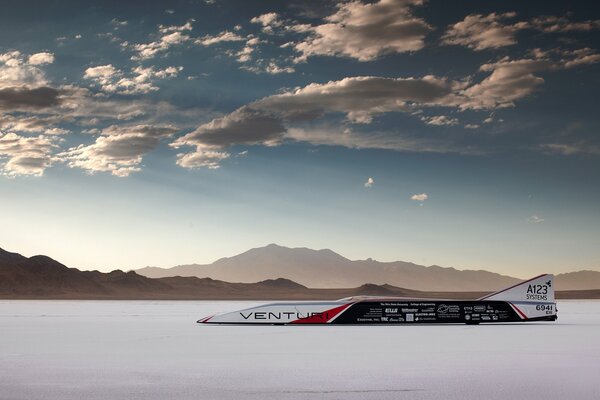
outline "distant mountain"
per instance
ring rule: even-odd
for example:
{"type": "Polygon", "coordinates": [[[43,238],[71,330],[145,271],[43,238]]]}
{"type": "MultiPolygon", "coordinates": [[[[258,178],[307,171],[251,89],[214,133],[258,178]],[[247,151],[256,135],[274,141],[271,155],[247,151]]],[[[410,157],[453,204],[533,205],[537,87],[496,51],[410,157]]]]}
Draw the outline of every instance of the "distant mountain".
{"type": "Polygon", "coordinates": [[[592,290],[600,288],[600,271],[583,270],[581,271],[566,273],[556,275],[555,280],[556,290],[592,290]]]}
{"type": "MultiPolygon", "coordinates": [[[[360,295],[385,295],[430,297],[430,293],[422,293],[417,291],[389,286],[380,286],[368,284],[356,288],[334,289],[311,289],[290,280],[281,278],[264,280],[256,283],[229,283],[208,278],[186,277],[169,277],[153,279],[138,274],[133,271],[125,272],[118,270],[107,273],[96,271],[83,271],[68,267],[46,256],[34,256],[29,258],[0,249],[0,298],[17,299],[176,299],[256,299],[264,300],[275,299],[332,299],[360,295]]],[[[447,296],[476,296],[480,294],[464,294],[452,293],[447,296]]]]}
{"type": "Polygon", "coordinates": [[[379,262],[370,259],[366,260],[352,261],[330,250],[314,250],[306,248],[290,248],[271,244],[265,247],[252,249],[236,256],[220,259],[210,265],[182,265],[167,269],[148,267],[136,270],[140,274],[148,277],[157,278],[171,276],[189,276],[204,277],[233,282],[252,282],[279,277],[289,279],[311,288],[341,288],[356,287],[368,282],[380,285],[384,284],[426,291],[488,291],[500,289],[519,282],[519,279],[481,270],[459,270],[434,266],[428,267],[406,262],[379,262]]]}
{"type": "MultiPolygon", "coordinates": [[[[152,279],[138,274],[134,271],[126,272],[118,270],[107,273],[96,271],[81,271],[75,268],[70,268],[46,256],[34,256],[29,258],[0,249],[0,298],[5,299],[216,299],[257,300],[286,299],[290,300],[333,299],[361,295],[390,296],[431,298],[477,298],[488,292],[483,290],[464,292],[431,291],[427,292],[402,288],[387,284],[382,285],[367,283],[351,288],[326,289],[310,288],[288,279],[280,278],[263,280],[256,283],[232,283],[206,278],[176,276],[152,279]]],[[[573,290],[557,293],[558,298],[600,298],[600,290],[573,290]]],[[[315,252],[311,250],[309,254],[324,254],[327,259],[338,260],[343,257],[329,251],[315,252]]],[[[564,274],[569,276],[569,282],[577,282],[577,275],[564,274]]],[[[586,275],[588,281],[598,277],[593,273],[586,275]]],[[[284,247],[277,250],[285,253],[284,247]]],[[[435,271],[441,267],[434,267],[435,271]]]]}

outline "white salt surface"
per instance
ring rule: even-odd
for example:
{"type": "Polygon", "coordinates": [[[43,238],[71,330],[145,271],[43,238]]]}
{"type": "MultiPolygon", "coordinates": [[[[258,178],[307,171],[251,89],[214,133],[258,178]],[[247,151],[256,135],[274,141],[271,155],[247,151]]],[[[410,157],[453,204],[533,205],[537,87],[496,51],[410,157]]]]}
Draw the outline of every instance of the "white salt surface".
{"type": "Polygon", "coordinates": [[[559,303],[558,322],[503,325],[321,326],[221,326],[195,324],[196,319],[221,311],[230,311],[258,304],[253,302],[131,301],[0,301],[0,399],[253,399],[600,399],[600,301],[564,301],[559,303]]]}

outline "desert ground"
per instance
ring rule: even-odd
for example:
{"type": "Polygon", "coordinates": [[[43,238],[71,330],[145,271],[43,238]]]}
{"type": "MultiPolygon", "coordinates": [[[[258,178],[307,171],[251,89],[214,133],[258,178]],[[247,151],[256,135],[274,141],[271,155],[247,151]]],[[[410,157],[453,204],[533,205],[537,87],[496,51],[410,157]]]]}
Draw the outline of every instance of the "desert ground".
{"type": "Polygon", "coordinates": [[[0,303],[0,399],[216,399],[314,399],[482,399],[532,398],[541,399],[600,399],[600,301],[559,301],[559,321],[544,323],[468,326],[464,325],[393,326],[216,326],[196,324],[196,319],[221,311],[229,311],[254,305],[261,302],[213,301],[66,301],[4,300],[0,303]]]}

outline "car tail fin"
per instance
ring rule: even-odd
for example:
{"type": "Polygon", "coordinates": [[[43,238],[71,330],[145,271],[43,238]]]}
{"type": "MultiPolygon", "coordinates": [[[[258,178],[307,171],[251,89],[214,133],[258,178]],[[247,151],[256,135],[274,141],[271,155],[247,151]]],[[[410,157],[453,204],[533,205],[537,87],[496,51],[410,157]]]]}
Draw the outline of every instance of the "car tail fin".
{"type": "Polygon", "coordinates": [[[554,276],[551,274],[544,274],[531,279],[510,287],[480,298],[479,300],[496,300],[516,302],[520,301],[543,302],[554,303],[554,276]]]}

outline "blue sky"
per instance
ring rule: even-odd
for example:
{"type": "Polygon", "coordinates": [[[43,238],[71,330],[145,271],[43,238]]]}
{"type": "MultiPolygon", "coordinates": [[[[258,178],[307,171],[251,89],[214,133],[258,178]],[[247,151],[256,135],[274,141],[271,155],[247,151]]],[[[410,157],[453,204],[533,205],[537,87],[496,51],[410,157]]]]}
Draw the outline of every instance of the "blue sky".
{"type": "Polygon", "coordinates": [[[537,273],[600,268],[600,145],[597,109],[600,80],[600,11],[589,2],[452,2],[407,0],[302,2],[200,1],[172,2],[14,2],[4,6],[0,22],[0,247],[30,255],[44,253],[77,268],[106,270],[209,262],[273,242],[294,247],[330,248],[352,259],[404,260],[423,264],[486,269],[522,277],[537,273]]]}

